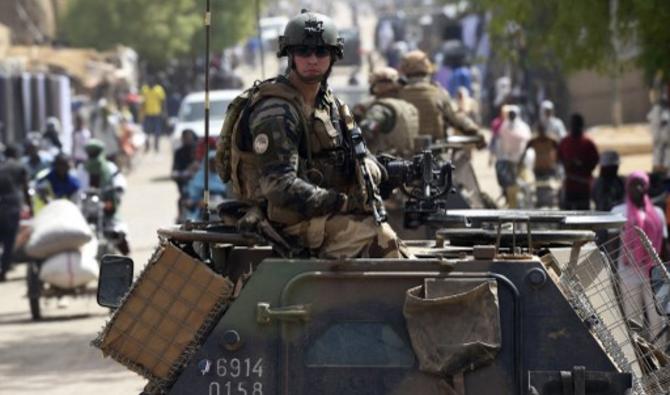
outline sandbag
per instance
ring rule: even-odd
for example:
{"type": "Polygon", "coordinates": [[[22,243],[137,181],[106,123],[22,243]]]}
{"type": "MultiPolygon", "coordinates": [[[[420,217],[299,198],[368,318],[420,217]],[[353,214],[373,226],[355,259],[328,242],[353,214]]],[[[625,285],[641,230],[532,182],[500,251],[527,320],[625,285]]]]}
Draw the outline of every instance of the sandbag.
{"type": "Polygon", "coordinates": [[[40,272],[40,279],[44,282],[65,289],[70,289],[82,286],[98,278],[99,272],[99,268],[96,257],[98,246],[97,239],[92,239],[79,250],[62,252],[50,257],[43,262],[40,272]]]}
{"type": "Polygon", "coordinates": [[[412,346],[418,359],[420,371],[445,377],[455,375],[491,362],[496,356],[501,347],[501,333],[496,280],[482,279],[426,279],[425,285],[407,290],[403,313],[405,317],[412,346]]]}
{"type": "Polygon", "coordinates": [[[77,250],[93,238],[91,229],[77,206],[68,200],[60,199],[51,202],[41,210],[34,220],[32,233],[25,248],[27,254],[33,258],[43,259],[62,252],[77,250]]]}

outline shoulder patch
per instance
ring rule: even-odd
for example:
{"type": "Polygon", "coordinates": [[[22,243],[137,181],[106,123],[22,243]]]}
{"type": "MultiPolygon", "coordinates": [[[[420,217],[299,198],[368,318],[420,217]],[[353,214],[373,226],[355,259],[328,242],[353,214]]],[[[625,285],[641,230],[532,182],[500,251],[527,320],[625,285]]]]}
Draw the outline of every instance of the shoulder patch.
{"type": "Polygon", "coordinates": [[[267,134],[262,133],[258,135],[254,138],[253,145],[253,149],[256,154],[262,154],[266,152],[269,146],[269,139],[267,134]]]}

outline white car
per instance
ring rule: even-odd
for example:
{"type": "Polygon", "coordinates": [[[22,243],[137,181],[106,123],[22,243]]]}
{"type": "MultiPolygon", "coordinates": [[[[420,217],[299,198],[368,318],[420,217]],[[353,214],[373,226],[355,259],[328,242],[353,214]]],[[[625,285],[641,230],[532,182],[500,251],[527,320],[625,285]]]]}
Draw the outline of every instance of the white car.
{"type": "MultiPolygon", "coordinates": [[[[185,129],[189,129],[193,130],[200,140],[204,138],[205,132],[204,112],[205,106],[205,91],[188,94],[182,101],[172,135],[173,148],[176,149],[181,145],[181,134],[185,129]]],[[[210,136],[216,137],[219,135],[228,106],[233,99],[243,92],[240,90],[214,90],[209,93],[210,106],[209,127],[210,136]]]]}

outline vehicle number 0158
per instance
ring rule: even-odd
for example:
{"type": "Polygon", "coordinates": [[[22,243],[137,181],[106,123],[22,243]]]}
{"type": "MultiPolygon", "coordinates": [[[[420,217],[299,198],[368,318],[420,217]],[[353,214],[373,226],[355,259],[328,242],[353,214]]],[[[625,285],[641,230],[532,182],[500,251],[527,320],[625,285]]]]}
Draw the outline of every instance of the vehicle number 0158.
{"type": "Polygon", "coordinates": [[[236,358],[227,359],[225,358],[220,358],[216,360],[216,375],[220,377],[229,379],[224,383],[214,382],[210,383],[209,390],[209,395],[263,395],[263,383],[255,380],[262,379],[263,375],[263,362],[262,358],[255,359],[249,358],[242,359],[236,358]]]}

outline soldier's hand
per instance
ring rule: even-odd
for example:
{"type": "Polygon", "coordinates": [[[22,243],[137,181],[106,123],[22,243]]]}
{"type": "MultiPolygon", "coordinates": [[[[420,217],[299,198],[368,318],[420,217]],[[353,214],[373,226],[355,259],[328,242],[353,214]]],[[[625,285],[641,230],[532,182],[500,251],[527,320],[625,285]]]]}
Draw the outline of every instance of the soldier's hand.
{"type": "Polygon", "coordinates": [[[258,208],[253,208],[248,210],[243,217],[239,219],[237,223],[238,231],[241,233],[254,233],[258,230],[258,225],[264,217],[258,208]]]}
{"type": "Polygon", "coordinates": [[[379,166],[373,159],[369,158],[366,157],[364,160],[365,164],[372,179],[375,185],[379,185],[381,182],[383,177],[382,176],[382,171],[379,167],[379,166]]]}
{"type": "Polygon", "coordinates": [[[341,213],[360,213],[368,211],[366,207],[366,203],[367,199],[363,192],[360,191],[347,194],[340,194],[342,202],[339,211],[341,213]]]}

